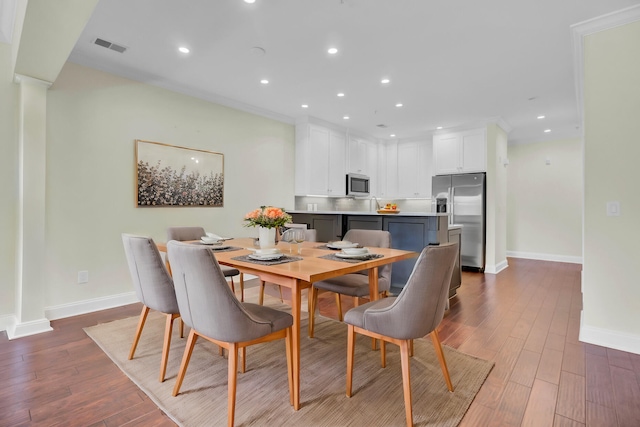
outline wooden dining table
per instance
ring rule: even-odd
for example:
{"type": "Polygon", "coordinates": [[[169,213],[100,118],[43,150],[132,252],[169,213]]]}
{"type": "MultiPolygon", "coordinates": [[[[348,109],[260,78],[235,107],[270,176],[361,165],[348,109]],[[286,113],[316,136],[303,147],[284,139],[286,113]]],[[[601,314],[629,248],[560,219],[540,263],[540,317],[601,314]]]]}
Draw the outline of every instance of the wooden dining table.
{"type": "MultiPolygon", "coordinates": [[[[285,255],[303,258],[297,261],[268,265],[260,264],[246,260],[233,259],[245,255],[251,254],[254,247],[254,238],[237,238],[225,241],[225,246],[239,247],[243,249],[230,251],[214,251],[216,259],[220,264],[236,268],[246,274],[254,275],[266,282],[272,283],[289,288],[291,292],[291,313],[293,317],[293,369],[294,409],[298,410],[300,406],[300,346],[301,314],[301,295],[303,290],[311,288],[312,283],[367,269],[369,280],[370,300],[378,300],[378,267],[398,261],[417,257],[419,254],[415,252],[388,248],[369,248],[371,253],[383,255],[382,257],[358,262],[349,262],[320,258],[337,251],[319,248],[325,244],[317,242],[302,242],[301,247],[301,254],[295,253],[289,253],[289,244],[281,242],[277,246],[285,255]]],[[[156,243],[161,252],[166,252],[166,243],[156,243]]]]}

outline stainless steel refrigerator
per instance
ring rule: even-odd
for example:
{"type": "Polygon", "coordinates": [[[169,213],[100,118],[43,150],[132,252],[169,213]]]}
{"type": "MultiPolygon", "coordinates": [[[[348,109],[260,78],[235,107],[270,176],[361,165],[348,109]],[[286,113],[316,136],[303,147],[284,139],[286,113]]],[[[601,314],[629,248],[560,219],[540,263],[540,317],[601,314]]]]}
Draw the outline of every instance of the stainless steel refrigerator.
{"type": "Polygon", "coordinates": [[[439,198],[446,198],[446,209],[449,214],[449,224],[462,224],[461,247],[461,264],[463,268],[479,271],[484,271],[485,263],[485,246],[486,238],[485,234],[486,222],[486,173],[480,173],[467,174],[441,175],[432,177],[432,198],[435,202],[439,198]]]}

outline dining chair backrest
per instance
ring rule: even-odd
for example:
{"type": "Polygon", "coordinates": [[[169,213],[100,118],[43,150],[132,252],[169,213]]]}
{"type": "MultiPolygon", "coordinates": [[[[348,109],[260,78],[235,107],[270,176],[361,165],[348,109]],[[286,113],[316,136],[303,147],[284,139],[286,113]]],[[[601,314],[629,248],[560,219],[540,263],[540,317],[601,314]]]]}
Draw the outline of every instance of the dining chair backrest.
{"type": "Polygon", "coordinates": [[[427,246],[422,251],[405,286],[392,304],[387,307],[376,310],[366,311],[364,320],[368,330],[372,330],[384,335],[399,339],[414,339],[426,336],[438,326],[443,318],[448,297],[450,283],[458,250],[457,243],[449,243],[436,246],[427,246]]]}
{"type": "MultiPolygon", "coordinates": [[[[391,235],[389,231],[376,230],[354,229],[349,229],[343,237],[344,240],[357,243],[364,247],[370,247],[391,248],[391,235]]],[[[391,264],[387,264],[380,268],[379,269],[379,277],[386,278],[390,284],[392,268],[391,264]]],[[[362,270],[357,273],[368,275],[368,270],[362,270]]]]}
{"type": "Polygon", "coordinates": [[[206,235],[206,233],[203,227],[191,226],[180,226],[178,227],[169,227],[167,230],[167,241],[174,240],[181,241],[185,241],[200,240],[200,238],[206,235]]]}
{"type": "Polygon", "coordinates": [[[182,243],[174,240],[167,243],[168,257],[172,267],[174,284],[181,315],[185,323],[202,334],[217,340],[228,342],[248,341],[271,333],[271,323],[254,319],[243,307],[241,302],[236,298],[228,286],[220,267],[212,251],[205,246],[182,243]]]}
{"type": "Polygon", "coordinates": [[[121,234],[125,253],[137,297],[144,305],[154,310],[166,313],[179,313],[172,279],[167,270],[157,247],[152,238],[148,237],[129,234],[121,234]]]}
{"type": "Polygon", "coordinates": [[[315,229],[306,229],[305,232],[305,240],[309,242],[317,242],[317,230],[315,229]]]}

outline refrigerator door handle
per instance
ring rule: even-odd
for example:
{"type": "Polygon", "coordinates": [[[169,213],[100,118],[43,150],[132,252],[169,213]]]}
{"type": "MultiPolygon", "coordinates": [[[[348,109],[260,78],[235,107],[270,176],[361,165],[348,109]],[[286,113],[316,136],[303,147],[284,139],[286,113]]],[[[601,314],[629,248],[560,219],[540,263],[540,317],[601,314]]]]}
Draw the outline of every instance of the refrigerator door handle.
{"type": "Polygon", "coordinates": [[[455,204],[454,200],[455,196],[455,187],[452,186],[450,190],[451,197],[450,198],[451,210],[451,214],[449,217],[449,222],[450,224],[454,224],[454,218],[455,212],[454,208],[455,204]]]}

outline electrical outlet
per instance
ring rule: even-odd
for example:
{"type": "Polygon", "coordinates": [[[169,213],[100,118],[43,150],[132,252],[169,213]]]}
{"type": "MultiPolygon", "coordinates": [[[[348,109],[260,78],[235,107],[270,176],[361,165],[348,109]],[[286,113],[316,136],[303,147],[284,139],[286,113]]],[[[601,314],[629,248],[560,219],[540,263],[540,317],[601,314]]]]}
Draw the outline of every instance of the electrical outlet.
{"type": "Polygon", "coordinates": [[[88,271],[78,271],[77,280],[78,280],[78,284],[81,284],[88,283],[89,279],[89,275],[88,271]]]}

